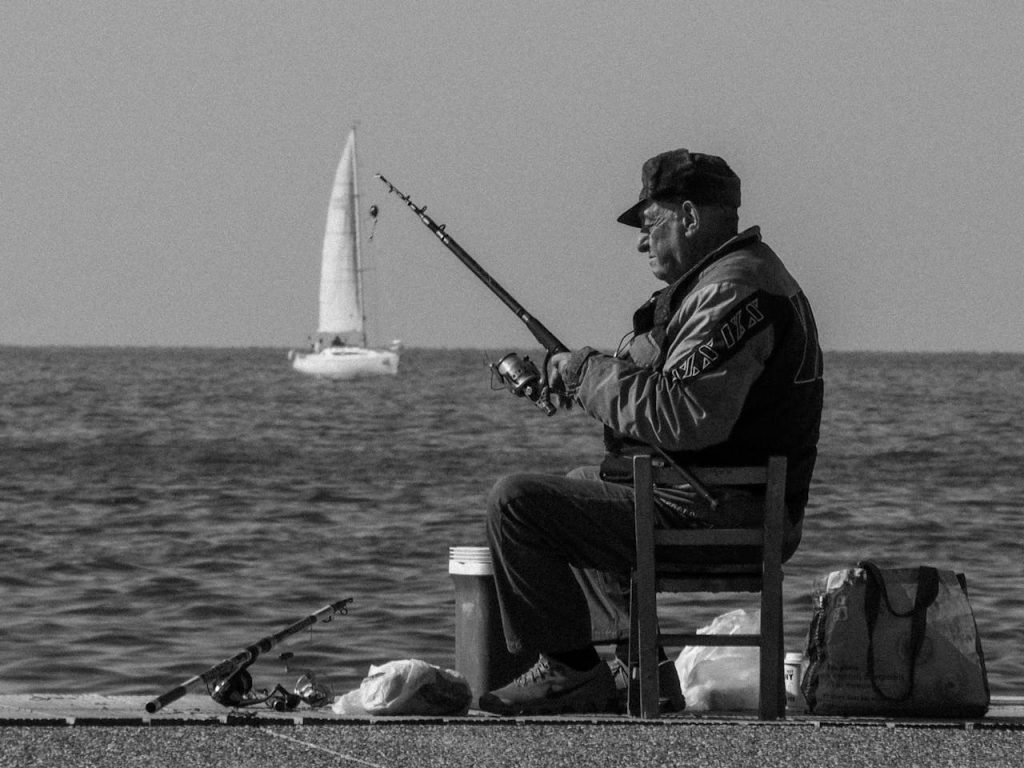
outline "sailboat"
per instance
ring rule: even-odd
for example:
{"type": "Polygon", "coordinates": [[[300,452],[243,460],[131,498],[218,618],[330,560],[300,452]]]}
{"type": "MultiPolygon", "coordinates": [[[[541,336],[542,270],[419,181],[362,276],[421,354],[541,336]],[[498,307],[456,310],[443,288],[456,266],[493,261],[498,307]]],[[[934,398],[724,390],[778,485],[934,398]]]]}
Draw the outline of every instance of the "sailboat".
{"type": "Polygon", "coordinates": [[[341,379],[397,374],[402,343],[394,340],[387,349],[372,349],[368,347],[363,299],[359,206],[357,179],[355,127],[349,133],[336,173],[329,205],[322,253],[319,304],[319,324],[316,341],[308,351],[290,350],[288,355],[294,369],[302,373],[341,379]]]}

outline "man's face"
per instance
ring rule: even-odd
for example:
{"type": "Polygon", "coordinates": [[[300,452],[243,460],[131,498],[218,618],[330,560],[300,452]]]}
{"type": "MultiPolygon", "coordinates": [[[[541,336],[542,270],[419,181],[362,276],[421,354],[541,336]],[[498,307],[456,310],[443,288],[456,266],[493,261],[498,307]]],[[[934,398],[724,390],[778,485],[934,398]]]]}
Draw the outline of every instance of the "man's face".
{"type": "Polygon", "coordinates": [[[650,268],[655,278],[670,284],[683,276],[694,260],[693,247],[686,234],[688,225],[685,205],[663,204],[652,201],[644,211],[637,247],[638,251],[647,254],[650,268]]]}

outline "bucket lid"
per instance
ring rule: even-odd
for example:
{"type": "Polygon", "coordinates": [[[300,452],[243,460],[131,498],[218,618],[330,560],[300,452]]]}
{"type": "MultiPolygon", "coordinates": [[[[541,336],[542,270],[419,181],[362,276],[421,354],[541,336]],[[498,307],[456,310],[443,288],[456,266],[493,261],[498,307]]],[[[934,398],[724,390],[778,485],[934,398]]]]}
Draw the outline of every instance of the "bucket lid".
{"type": "Polygon", "coordinates": [[[487,546],[454,546],[449,548],[449,573],[459,575],[493,575],[493,568],[490,550],[487,546]]]}
{"type": "Polygon", "coordinates": [[[485,546],[453,546],[449,548],[449,555],[451,559],[482,562],[491,562],[491,556],[489,547],[485,546]]]}

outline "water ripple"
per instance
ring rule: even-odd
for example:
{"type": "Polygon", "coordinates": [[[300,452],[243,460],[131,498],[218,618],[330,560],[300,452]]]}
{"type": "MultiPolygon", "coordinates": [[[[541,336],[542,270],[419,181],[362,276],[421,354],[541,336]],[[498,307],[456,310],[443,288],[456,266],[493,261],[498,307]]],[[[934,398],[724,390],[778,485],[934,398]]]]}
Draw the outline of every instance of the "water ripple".
{"type": "MultiPolygon", "coordinates": [[[[279,350],[0,349],[0,511],[5,522],[0,579],[0,675],[6,692],[154,694],[335,599],[355,597],[350,614],[288,640],[287,648],[341,689],[356,685],[370,664],[413,656],[448,665],[453,661],[454,604],[447,568],[447,546],[483,543],[482,499],[497,477],[511,470],[563,472],[601,457],[600,431],[580,413],[549,419],[521,401],[491,391],[477,351],[408,350],[400,377],[360,382],[324,382],[295,375],[279,350]]],[[[810,617],[811,584],[821,574],[870,557],[886,565],[930,563],[966,572],[994,690],[1016,694],[1024,684],[1021,627],[1024,622],[1024,463],[1024,417],[1018,403],[1024,377],[1024,356],[846,354],[827,356],[827,397],[819,459],[803,544],[786,568],[787,647],[801,647],[810,617]]],[[[750,600],[686,600],[686,616],[697,626],[750,600]]],[[[254,669],[265,683],[288,679],[276,652],[254,669]]]]}

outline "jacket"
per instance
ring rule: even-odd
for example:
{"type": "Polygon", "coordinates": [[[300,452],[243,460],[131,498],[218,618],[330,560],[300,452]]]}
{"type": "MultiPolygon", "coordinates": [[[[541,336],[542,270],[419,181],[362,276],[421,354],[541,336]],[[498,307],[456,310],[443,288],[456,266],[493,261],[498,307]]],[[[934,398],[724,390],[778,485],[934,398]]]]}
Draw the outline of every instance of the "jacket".
{"type": "Polygon", "coordinates": [[[814,317],[805,295],[775,253],[762,242],[758,227],[740,233],[707,255],[678,281],[654,294],[634,315],[632,340],[614,357],[588,347],[573,352],[566,375],[567,391],[587,413],[604,423],[606,448],[611,458],[633,455],[657,444],[682,464],[735,466],[764,463],[771,454],[787,456],[787,503],[792,521],[801,520],[816,457],[823,397],[823,363],[814,317]]]}

